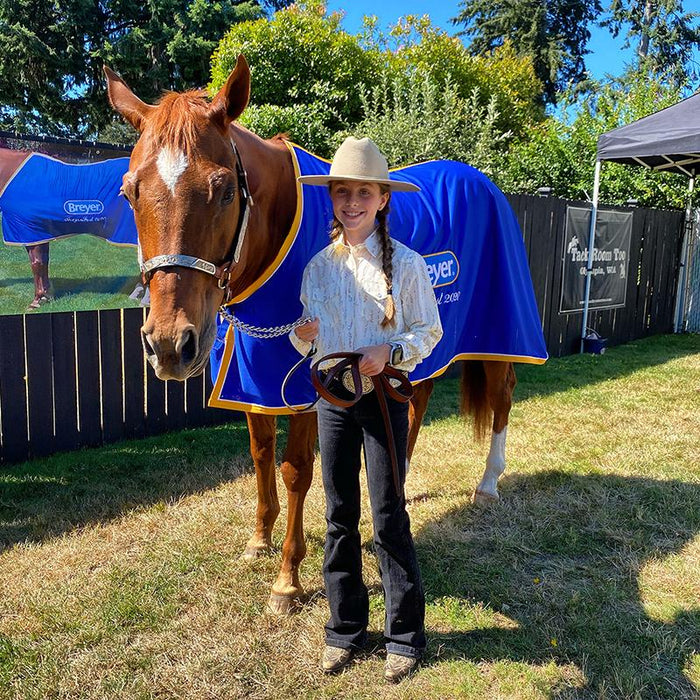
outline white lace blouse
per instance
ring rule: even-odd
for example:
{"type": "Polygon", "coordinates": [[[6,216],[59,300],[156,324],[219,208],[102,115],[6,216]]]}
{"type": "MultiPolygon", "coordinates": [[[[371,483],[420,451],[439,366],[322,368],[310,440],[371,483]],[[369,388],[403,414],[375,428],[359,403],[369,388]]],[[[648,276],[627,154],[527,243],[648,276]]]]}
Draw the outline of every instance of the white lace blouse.
{"type": "MultiPolygon", "coordinates": [[[[342,236],[315,255],[305,268],[300,297],[307,315],[320,321],[319,334],[316,340],[317,358],[333,352],[353,351],[361,347],[392,342],[401,344],[403,351],[403,362],[396,367],[409,371],[430,354],[442,336],[442,329],[435,296],[424,259],[416,252],[394,239],[392,290],[396,311],[394,325],[380,326],[384,317],[387,288],[382,269],[381,243],[375,230],[362,245],[350,245],[345,243],[342,236]]],[[[312,344],[300,340],[292,330],[290,340],[301,354],[307,354],[312,344]]]]}

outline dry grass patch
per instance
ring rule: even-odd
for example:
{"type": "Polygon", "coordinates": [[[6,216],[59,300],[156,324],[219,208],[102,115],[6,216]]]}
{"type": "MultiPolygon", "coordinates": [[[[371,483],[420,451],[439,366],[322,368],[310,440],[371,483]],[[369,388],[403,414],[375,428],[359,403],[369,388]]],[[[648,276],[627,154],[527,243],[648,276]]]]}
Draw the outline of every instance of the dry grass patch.
{"type": "MultiPolygon", "coordinates": [[[[700,589],[700,440],[700,337],[659,337],[609,351],[604,357],[568,357],[540,367],[521,367],[509,434],[509,468],[501,484],[502,503],[485,509],[472,507],[469,497],[483,470],[486,446],[473,444],[470,431],[456,415],[457,381],[439,382],[409,473],[407,499],[426,587],[429,645],[423,669],[396,689],[382,684],[382,594],[371,543],[371,523],[367,506],[361,522],[364,568],[370,592],[370,645],[345,674],[328,679],[317,669],[327,611],[322,591],[323,495],[317,471],[304,516],[309,550],[301,574],[310,597],[296,616],[281,620],[264,612],[268,594],[279,565],[278,553],[245,564],[239,557],[252,528],[256,496],[243,424],[180,433],[31,462],[0,472],[0,567],[0,698],[421,698],[695,698],[700,691],[700,589]]],[[[286,505],[284,501],[274,544],[281,546],[286,505]]]]}

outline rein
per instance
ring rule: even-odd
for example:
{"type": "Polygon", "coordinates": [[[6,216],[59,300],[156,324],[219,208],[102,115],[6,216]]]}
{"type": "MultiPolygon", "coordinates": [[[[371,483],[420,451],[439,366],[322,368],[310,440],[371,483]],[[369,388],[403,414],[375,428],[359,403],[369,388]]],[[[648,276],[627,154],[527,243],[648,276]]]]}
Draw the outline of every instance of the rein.
{"type": "MultiPolygon", "coordinates": [[[[329,354],[314,362],[311,368],[311,381],[319,396],[314,401],[302,408],[295,408],[288,403],[285,397],[285,387],[289,379],[304,361],[314,356],[315,351],[313,347],[309,354],[300,361],[289,371],[282,384],[281,393],[285,405],[296,412],[308,411],[322,398],[334,405],[344,408],[348,408],[356,404],[364,395],[362,376],[358,365],[363,354],[355,352],[342,352],[329,354]],[[352,398],[343,398],[333,393],[332,388],[335,383],[340,381],[345,387],[345,382],[341,380],[341,376],[349,372],[352,378],[353,394],[352,398]],[[319,365],[333,359],[339,360],[327,371],[321,370],[319,365]]],[[[413,395],[413,387],[405,374],[387,364],[380,374],[368,377],[377,396],[387,436],[394,484],[397,494],[401,493],[396,446],[387,401],[387,396],[400,403],[407,403],[413,395]],[[398,381],[398,386],[393,385],[391,380],[398,381]]]]}
{"type": "Polygon", "coordinates": [[[239,262],[241,250],[247,230],[250,213],[250,207],[255,205],[249,188],[247,174],[234,140],[231,137],[230,141],[235,160],[235,166],[240,199],[239,215],[231,248],[232,252],[228,257],[227,261],[218,266],[213,263],[194,256],[178,254],[168,254],[156,256],[140,263],[143,284],[147,287],[154,270],[173,267],[184,267],[199,270],[214,277],[217,281],[217,286],[226,292],[224,303],[228,300],[229,293],[228,289],[232,267],[239,262]]]}

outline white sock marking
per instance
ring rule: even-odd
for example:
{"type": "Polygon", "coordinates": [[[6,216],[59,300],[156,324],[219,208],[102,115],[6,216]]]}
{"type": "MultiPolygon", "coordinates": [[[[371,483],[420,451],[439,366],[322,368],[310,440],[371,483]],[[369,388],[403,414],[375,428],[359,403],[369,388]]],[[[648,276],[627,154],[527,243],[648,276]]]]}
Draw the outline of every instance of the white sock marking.
{"type": "Polygon", "coordinates": [[[173,150],[165,146],[160,152],[157,159],[157,165],[158,171],[161,177],[173,196],[175,193],[175,186],[178,180],[189,164],[186,155],[180,150],[173,150]]]}
{"type": "Polygon", "coordinates": [[[506,468],[505,454],[507,426],[499,433],[492,433],[490,448],[486,463],[486,469],[477,490],[488,494],[497,497],[498,493],[497,484],[499,478],[506,468]]]}

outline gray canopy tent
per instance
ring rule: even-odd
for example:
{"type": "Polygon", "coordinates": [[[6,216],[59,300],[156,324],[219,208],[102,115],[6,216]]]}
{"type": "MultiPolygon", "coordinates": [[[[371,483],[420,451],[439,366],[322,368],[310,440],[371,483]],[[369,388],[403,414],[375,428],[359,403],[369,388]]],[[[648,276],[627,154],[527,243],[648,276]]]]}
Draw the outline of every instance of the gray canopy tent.
{"type": "MultiPolygon", "coordinates": [[[[583,351],[583,339],[586,334],[590,295],[591,271],[593,267],[593,251],[598,208],[599,188],[602,162],[607,161],[630,165],[643,166],[656,171],[681,173],[689,176],[689,196],[693,191],[696,173],[700,173],[700,92],[672,106],[601,135],[598,140],[593,193],[591,222],[589,232],[587,273],[585,289],[581,347],[583,351]]],[[[678,327],[679,304],[681,300],[681,275],[679,279],[676,312],[676,331],[678,327]]],[[[685,260],[687,249],[687,226],[682,251],[681,264],[685,260]]],[[[690,195],[686,217],[690,218],[690,195]]]]}

